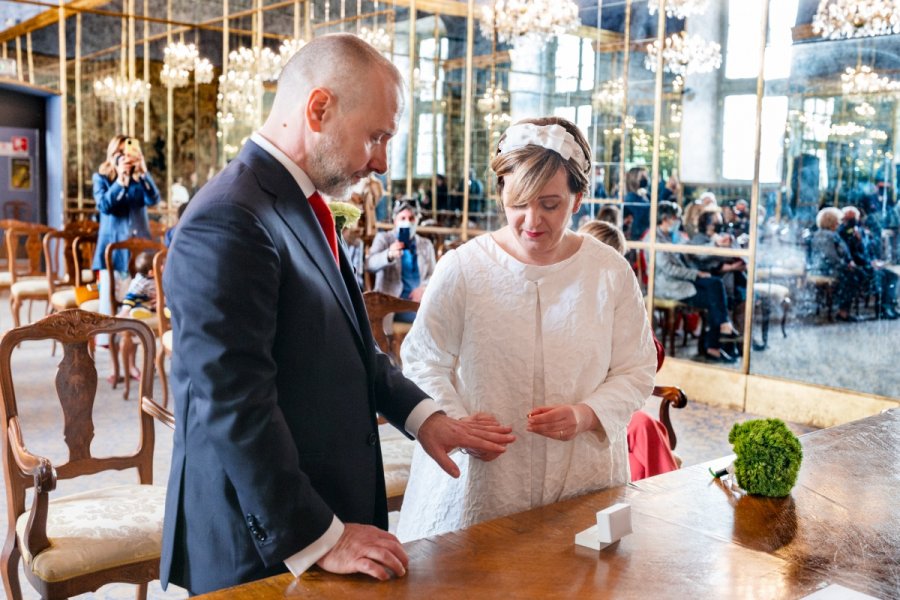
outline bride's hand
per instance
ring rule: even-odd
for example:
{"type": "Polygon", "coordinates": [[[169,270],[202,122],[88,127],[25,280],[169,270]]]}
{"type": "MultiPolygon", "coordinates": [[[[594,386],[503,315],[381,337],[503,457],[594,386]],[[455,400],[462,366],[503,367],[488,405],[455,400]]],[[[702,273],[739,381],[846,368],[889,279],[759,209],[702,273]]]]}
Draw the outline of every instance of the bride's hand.
{"type": "Polygon", "coordinates": [[[599,427],[599,421],[590,406],[581,403],[539,407],[529,412],[526,430],[559,441],[573,440],[578,434],[599,427]]]}
{"type": "MultiPolygon", "coordinates": [[[[472,423],[489,426],[500,426],[500,424],[494,416],[488,413],[482,413],[480,412],[458,419],[462,422],[472,423]]],[[[466,448],[461,448],[461,451],[473,457],[486,462],[492,461],[498,457],[503,453],[482,451],[466,448]]]]}

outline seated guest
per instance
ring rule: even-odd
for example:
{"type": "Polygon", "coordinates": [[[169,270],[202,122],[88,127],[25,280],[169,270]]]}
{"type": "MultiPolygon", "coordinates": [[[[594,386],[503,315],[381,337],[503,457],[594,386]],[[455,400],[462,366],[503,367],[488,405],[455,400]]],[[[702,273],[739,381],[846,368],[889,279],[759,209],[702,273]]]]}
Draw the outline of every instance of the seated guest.
{"type": "Polygon", "coordinates": [[[811,274],[835,278],[835,301],[838,307],[836,319],[842,321],[854,321],[858,319],[849,313],[853,300],[866,280],[863,271],[856,268],[846,244],[837,231],[843,216],[842,212],[834,207],[825,207],[819,211],[816,217],[817,229],[812,237],[810,248],[810,261],[809,270],[811,274]]]}
{"type": "MultiPolygon", "coordinates": [[[[379,232],[374,239],[366,263],[366,269],[375,274],[374,290],[393,296],[420,302],[425,289],[434,271],[436,259],[432,242],[415,232],[419,214],[413,200],[401,200],[395,204],[393,212],[394,230],[379,232]]],[[[398,313],[392,317],[399,322],[413,322],[414,313],[398,313]]],[[[392,321],[390,317],[384,319],[386,333],[391,333],[392,321]]]]}
{"type": "MultiPolygon", "coordinates": [[[[728,316],[725,286],[721,278],[712,276],[710,272],[690,267],[682,254],[675,252],[657,252],[655,287],[655,295],[660,298],[680,301],[689,305],[707,309],[708,315],[707,330],[704,335],[706,344],[705,357],[714,362],[732,362],[736,359],[721,348],[723,342],[736,342],[739,336],[728,316]]],[[[657,239],[669,239],[680,220],[680,206],[671,202],[660,202],[657,214],[657,239]]]]}
{"type": "MultiPolygon", "coordinates": [[[[672,452],[667,430],[661,422],[638,409],[632,416],[627,429],[629,463],[631,472],[631,481],[635,481],[674,470],[678,468],[678,462],[672,452]]],[[[603,243],[611,247],[624,256],[626,245],[624,234],[617,226],[601,221],[592,221],[581,227],[578,232],[584,235],[591,235],[603,243]]],[[[666,353],[661,342],[654,336],[657,355],[657,371],[661,368],[666,353]]]]}
{"type": "Polygon", "coordinates": [[[420,444],[416,448],[396,534],[402,541],[438,534],[629,481],[626,428],[632,414],[641,407],[654,386],[655,352],[640,290],[627,262],[619,253],[593,238],[572,232],[568,226],[584,195],[589,193],[591,154],[589,143],[574,123],[558,117],[522,120],[506,130],[491,163],[508,225],[493,233],[479,236],[442,256],[401,353],[404,370],[449,416],[486,425],[509,424],[517,438],[502,455],[466,450],[454,456],[462,475],[457,481],[430,467],[420,444]]]}
{"type": "Polygon", "coordinates": [[[871,249],[876,245],[869,241],[870,232],[860,224],[860,210],[853,206],[847,206],[842,209],[843,221],[838,229],[838,233],[847,246],[855,268],[862,272],[871,290],[880,295],[880,318],[893,319],[900,317],[895,309],[898,278],[897,274],[884,268],[884,262],[877,258],[871,249]]]}
{"type": "MultiPolygon", "coordinates": [[[[745,274],[746,264],[742,258],[694,254],[684,256],[690,266],[722,278],[729,302],[729,310],[745,301],[747,283],[745,274]]],[[[698,221],[698,231],[690,238],[689,245],[712,246],[723,248],[738,248],[738,244],[733,235],[725,231],[723,214],[718,209],[701,211],[698,221]]]]}

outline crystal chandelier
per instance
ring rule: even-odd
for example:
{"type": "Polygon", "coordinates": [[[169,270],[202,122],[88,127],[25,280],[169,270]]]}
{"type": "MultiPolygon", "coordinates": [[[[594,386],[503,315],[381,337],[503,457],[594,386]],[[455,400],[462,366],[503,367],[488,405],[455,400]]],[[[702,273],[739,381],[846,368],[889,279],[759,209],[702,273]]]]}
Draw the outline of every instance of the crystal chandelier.
{"type": "Polygon", "coordinates": [[[483,36],[492,38],[495,31],[499,42],[510,43],[517,47],[521,45],[534,45],[543,46],[549,39],[566,33],[576,28],[581,24],[578,14],[578,6],[571,0],[495,0],[491,5],[482,6],[480,26],[483,36]]]}
{"type": "MultiPolygon", "coordinates": [[[[718,43],[705,40],[698,35],[689,35],[684,32],[679,32],[666,37],[662,52],[664,71],[679,76],[683,76],[693,73],[707,73],[719,68],[722,62],[721,47],[718,43]]],[[[651,71],[656,72],[659,49],[659,40],[647,45],[647,55],[645,59],[645,67],[651,71]]]]}
{"type": "Polygon", "coordinates": [[[190,73],[194,72],[195,81],[199,84],[206,84],[211,82],[213,78],[213,67],[208,59],[200,57],[198,50],[194,43],[186,44],[182,41],[167,44],[164,50],[164,63],[160,75],[161,82],[168,88],[181,88],[187,86],[190,81],[190,73]]]}
{"type": "Polygon", "coordinates": [[[359,31],[357,35],[363,40],[370,44],[377,50],[382,53],[388,53],[391,49],[392,41],[390,36],[383,27],[371,28],[363,26],[359,31]]]}
{"type": "Polygon", "coordinates": [[[812,21],[813,32],[829,39],[868,37],[900,33],[900,4],[895,0],[821,0],[812,21]]]}
{"type": "Polygon", "coordinates": [[[108,76],[102,79],[94,81],[93,85],[95,94],[100,100],[113,103],[125,102],[123,103],[133,106],[143,101],[151,88],[150,84],[145,84],[142,79],[128,80],[122,77],[115,77],[108,76]]]}
{"type": "Polygon", "coordinates": [[[228,69],[219,78],[219,92],[217,96],[217,118],[220,124],[228,126],[238,121],[256,122],[260,118],[258,98],[262,95],[265,82],[277,80],[284,66],[306,43],[301,39],[290,38],[283,41],[277,53],[266,47],[241,47],[228,54],[229,64],[228,69]]]}
{"type": "Polygon", "coordinates": [[[847,67],[845,71],[841,76],[841,82],[842,90],[845,95],[864,95],[896,90],[900,87],[900,82],[892,81],[885,77],[881,77],[869,66],[863,65],[855,68],[851,67],[847,67]]]}
{"type": "MultiPolygon", "coordinates": [[[[709,0],[666,0],[665,5],[666,15],[671,18],[682,19],[695,14],[702,14],[708,7],[709,0]]],[[[656,14],[657,8],[657,0],[648,0],[648,11],[650,15],[656,14]]]]}
{"type": "Polygon", "coordinates": [[[624,106],[625,90],[623,77],[618,79],[610,80],[600,85],[596,91],[592,94],[592,105],[594,109],[603,112],[614,114],[620,113],[624,106]]]}

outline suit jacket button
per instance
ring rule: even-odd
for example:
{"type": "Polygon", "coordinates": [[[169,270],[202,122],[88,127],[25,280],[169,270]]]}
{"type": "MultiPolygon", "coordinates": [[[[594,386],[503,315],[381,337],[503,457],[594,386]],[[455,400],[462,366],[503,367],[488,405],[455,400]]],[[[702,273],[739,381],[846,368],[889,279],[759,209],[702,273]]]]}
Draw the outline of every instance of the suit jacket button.
{"type": "Polygon", "coordinates": [[[378,437],[376,433],[370,433],[367,438],[367,444],[370,446],[375,446],[378,442],[378,437]]]}

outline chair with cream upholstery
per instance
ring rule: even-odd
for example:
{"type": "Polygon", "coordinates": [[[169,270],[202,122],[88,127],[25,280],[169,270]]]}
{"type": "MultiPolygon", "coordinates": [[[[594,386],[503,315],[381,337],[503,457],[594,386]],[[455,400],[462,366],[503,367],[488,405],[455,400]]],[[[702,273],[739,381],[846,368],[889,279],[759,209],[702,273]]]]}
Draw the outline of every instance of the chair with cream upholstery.
{"type": "MultiPolygon", "coordinates": [[[[389,511],[400,510],[408,481],[411,462],[415,443],[399,433],[389,432],[381,437],[381,446],[388,506],[389,511]]],[[[420,303],[372,291],[363,294],[371,330],[379,347],[399,364],[399,349],[402,339],[397,340],[403,333],[396,333],[389,338],[384,332],[383,321],[387,315],[397,312],[416,311],[420,303]]]]}
{"type": "MultiPolygon", "coordinates": [[[[125,240],[108,244],[105,250],[104,257],[107,270],[111,275],[111,281],[115,281],[112,268],[114,252],[124,250],[129,253],[128,268],[129,274],[132,278],[136,275],[135,258],[143,252],[151,252],[155,253],[166,249],[162,243],[142,238],[130,238],[125,240]]],[[[117,336],[110,336],[109,342],[113,365],[113,389],[119,381],[119,349],[117,336]]],[[[112,313],[116,315],[122,305],[116,295],[116,285],[110,285],[108,290],[101,293],[108,293],[112,313]]],[[[124,375],[125,388],[123,398],[128,399],[130,392],[131,376],[127,371],[124,375]]],[[[151,317],[143,320],[154,332],[157,328],[156,314],[151,317]]],[[[142,371],[142,380],[144,379],[142,371]]]]}
{"type": "Polygon", "coordinates": [[[49,291],[46,269],[42,264],[43,250],[43,236],[55,229],[41,224],[29,224],[22,226],[14,226],[6,231],[6,243],[10,277],[10,306],[15,328],[20,325],[20,311],[22,303],[27,300],[29,304],[29,322],[31,318],[31,306],[34,300],[48,301],[49,291]],[[23,266],[17,259],[24,253],[27,261],[23,266]]]}
{"type": "Polygon", "coordinates": [[[14,227],[28,227],[32,223],[10,219],[0,219],[0,231],[4,235],[3,242],[0,246],[0,269],[0,290],[5,289],[9,289],[11,285],[11,274],[9,270],[9,263],[5,239],[5,232],[14,227]]]}
{"type": "Polygon", "coordinates": [[[98,373],[88,343],[96,334],[130,332],[144,348],[143,369],[152,374],[153,334],[145,324],[131,319],[121,319],[75,309],[49,315],[36,323],[9,330],[0,341],[0,381],[4,477],[7,494],[8,528],[0,564],[6,597],[18,600],[22,597],[17,566],[22,558],[26,578],[44,599],[57,599],[89,592],[111,582],[138,583],[137,598],[146,598],[147,583],[158,577],[165,492],[165,487],[152,485],[154,442],[154,415],[166,414],[152,400],[152,377],[145,378],[140,389],[145,402],[138,403],[134,452],[102,457],[91,456],[91,443],[95,433],[93,413],[98,373]],[[25,386],[15,384],[12,354],[22,341],[51,339],[60,342],[64,350],[54,381],[64,430],[60,440],[24,439],[29,425],[19,412],[18,403],[46,401],[46,393],[42,388],[40,398],[23,397],[25,386]],[[53,495],[59,480],[130,468],[137,469],[138,483],[117,485],[61,497],[53,495]],[[26,509],[26,492],[32,490],[32,506],[26,509]],[[54,463],[44,456],[61,455],[54,463]]]}
{"type": "Polygon", "coordinates": [[[168,310],[165,303],[165,295],[163,287],[163,274],[168,250],[162,250],[153,257],[153,268],[157,294],[157,335],[159,342],[156,358],[156,369],[161,381],[163,397],[162,406],[167,407],[169,393],[165,368],[165,359],[171,356],[173,335],[168,310]]]}

